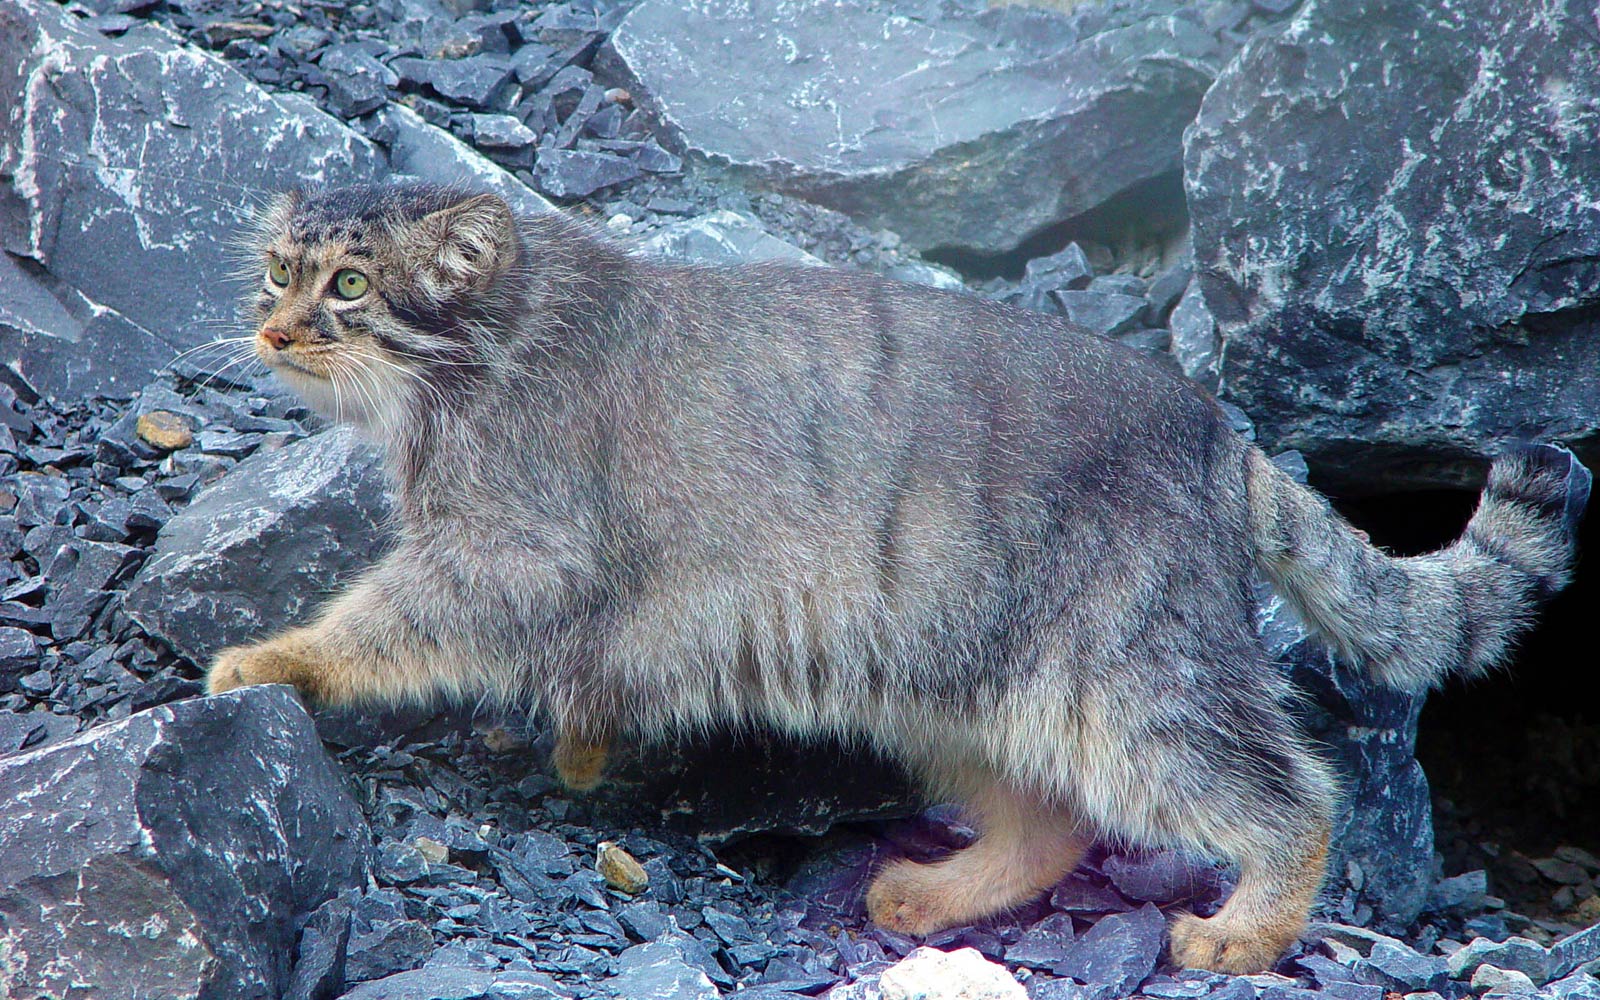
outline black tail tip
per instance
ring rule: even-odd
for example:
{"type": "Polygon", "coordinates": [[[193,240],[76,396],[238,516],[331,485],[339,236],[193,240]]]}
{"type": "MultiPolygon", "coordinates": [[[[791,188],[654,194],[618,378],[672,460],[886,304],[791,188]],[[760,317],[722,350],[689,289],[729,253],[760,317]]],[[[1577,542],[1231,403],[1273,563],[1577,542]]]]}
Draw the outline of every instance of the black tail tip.
{"type": "Polygon", "coordinates": [[[1561,514],[1563,525],[1568,534],[1575,536],[1584,515],[1592,489],[1592,473],[1570,450],[1562,446],[1550,444],[1523,444],[1510,450],[1506,456],[1521,459],[1532,473],[1564,480],[1565,488],[1561,502],[1561,514]]]}

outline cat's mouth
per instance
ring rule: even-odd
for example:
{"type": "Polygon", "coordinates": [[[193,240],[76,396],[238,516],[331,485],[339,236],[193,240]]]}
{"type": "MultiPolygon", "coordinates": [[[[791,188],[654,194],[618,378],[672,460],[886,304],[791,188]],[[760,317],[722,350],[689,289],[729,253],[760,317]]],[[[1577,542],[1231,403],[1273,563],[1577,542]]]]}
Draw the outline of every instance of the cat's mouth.
{"type": "Polygon", "coordinates": [[[330,378],[324,371],[312,366],[315,362],[305,357],[298,357],[289,348],[277,348],[258,342],[258,355],[267,366],[277,371],[292,374],[309,376],[325,381],[330,378]]]}

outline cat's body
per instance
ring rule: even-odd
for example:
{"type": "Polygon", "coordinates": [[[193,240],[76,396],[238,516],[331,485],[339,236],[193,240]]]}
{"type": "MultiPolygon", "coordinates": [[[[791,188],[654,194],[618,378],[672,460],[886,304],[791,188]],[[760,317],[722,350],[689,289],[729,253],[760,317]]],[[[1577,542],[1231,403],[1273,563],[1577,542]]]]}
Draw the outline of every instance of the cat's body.
{"type": "Polygon", "coordinates": [[[967,804],[983,834],[977,844],[938,865],[896,864],[879,874],[868,900],[874,920],[918,934],[1017,905],[1066,874],[1094,834],[1197,847],[1241,863],[1241,886],[1218,917],[1175,924],[1173,951],[1182,962],[1240,972],[1263,969],[1299,931],[1320,879],[1335,782],[1282,711],[1289,691],[1253,635],[1252,569],[1259,567],[1346,652],[1389,680],[1414,687],[1493,664],[1538,601],[1566,581],[1583,468],[1551,448],[1499,462],[1464,541],[1434,557],[1392,561],[1366,544],[1235,433],[1206,393],[1128,350],[1050,318],[979,300],[828,269],[683,267],[636,260],[558,217],[514,221],[501,202],[424,189],[360,189],[285,200],[266,227],[260,354],[312,400],[366,426],[386,446],[400,514],[397,548],[306,628],[219,656],[210,687],[287,680],[324,702],[491,696],[543,707],[567,733],[557,758],[578,781],[595,776],[608,735],[742,722],[864,741],[904,761],[935,793],[967,804]]]}

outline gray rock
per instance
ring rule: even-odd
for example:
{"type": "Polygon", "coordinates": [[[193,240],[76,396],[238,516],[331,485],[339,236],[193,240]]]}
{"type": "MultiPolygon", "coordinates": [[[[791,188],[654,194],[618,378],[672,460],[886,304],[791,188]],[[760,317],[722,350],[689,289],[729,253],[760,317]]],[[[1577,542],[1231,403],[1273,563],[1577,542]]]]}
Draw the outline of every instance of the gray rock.
{"type": "Polygon", "coordinates": [[[539,152],[535,168],[535,172],[541,190],[554,197],[566,199],[583,198],[603,188],[641,177],[641,167],[633,160],[612,154],[580,150],[544,149],[539,152]]]}
{"type": "Polygon", "coordinates": [[[1097,334],[1113,337],[1134,330],[1146,306],[1144,297],[1108,291],[1086,289],[1059,291],[1052,294],[1069,320],[1097,334]]]}
{"type": "Polygon", "coordinates": [[[1337,770],[1342,790],[1340,810],[1335,819],[1323,894],[1342,915],[1348,923],[1356,909],[1367,905],[1374,910],[1376,927],[1400,932],[1420,913],[1436,880],[1431,803],[1426,777],[1414,756],[1417,727],[1424,696],[1401,693],[1334,659],[1275,595],[1265,598],[1258,620],[1264,642],[1277,663],[1307,697],[1296,706],[1303,726],[1337,770]]]}
{"type": "Polygon", "coordinates": [[[647,0],[631,10],[598,58],[661,123],[669,147],[742,180],[797,194],[851,214],[870,228],[897,231],[913,248],[959,247],[984,253],[1008,252],[1041,228],[1076,217],[1150,179],[1177,172],[1181,132],[1233,48],[1183,6],[1161,0],[1136,0],[1089,22],[1014,8],[981,14],[959,5],[921,8],[914,19],[887,5],[822,2],[647,0]]]}
{"type": "Polygon", "coordinates": [[[283,1000],[327,1000],[337,994],[345,981],[345,968],[351,921],[352,905],[345,897],[335,897],[316,909],[306,921],[302,928],[296,950],[296,961],[283,1000]]]}
{"type": "Polygon", "coordinates": [[[1332,486],[1359,483],[1364,490],[1476,485],[1482,479],[1482,457],[1507,439],[1572,441],[1586,462],[1600,456],[1600,325],[1600,132],[1593,109],[1600,98],[1600,55],[1590,0],[1448,0],[1431,4],[1386,0],[1358,5],[1314,0],[1281,33],[1250,45],[1211,88],[1186,142],[1185,173],[1198,278],[1227,345],[1222,375],[1234,400],[1258,417],[1264,442],[1304,450],[1332,486]],[[1337,149],[1337,167],[1307,151],[1337,149]]]}
{"type": "Polygon", "coordinates": [[[37,641],[31,633],[24,629],[12,627],[0,627],[0,695],[16,690],[18,678],[37,669],[40,659],[40,654],[37,641]]]}
{"type": "Polygon", "coordinates": [[[1094,272],[1085,252],[1077,243],[1070,243],[1066,248],[1051,255],[1029,259],[1025,267],[1025,280],[1030,283],[1041,284],[1051,289],[1086,289],[1093,280],[1094,272]]]}
{"type": "Polygon", "coordinates": [[[479,111],[493,108],[504,87],[514,78],[509,57],[493,53],[483,53],[459,59],[435,59],[403,58],[394,60],[391,65],[403,82],[424,86],[446,100],[479,111]]]}
{"type": "Polygon", "coordinates": [[[704,971],[686,962],[679,948],[666,941],[656,941],[637,945],[624,950],[616,959],[617,976],[608,984],[619,997],[649,997],[653,1000],[717,1000],[721,995],[704,971]]]}
{"type": "Polygon", "coordinates": [[[1166,919],[1153,904],[1147,903],[1136,910],[1102,917],[1073,945],[1066,958],[1052,967],[1053,974],[1068,976],[1086,983],[1112,986],[1117,997],[1131,994],[1142,980],[1152,972],[1161,953],[1166,933],[1166,919]]]}
{"type": "MultiPolygon", "coordinates": [[[[376,179],[385,165],[372,145],[323,112],[280,101],[212,57],[181,45],[176,36],[152,27],[116,40],[85,27],[59,5],[38,0],[19,0],[0,11],[0,136],[0,242],[6,252],[39,264],[57,281],[116,314],[46,329],[45,334],[80,340],[51,366],[63,389],[114,377],[106,371],[74,371],[87,350],[171,359],[163,344],[191,346],[210,341],[218,324],[233,322],[236,302],[230,256],[221,250],[251,217],[263,194],[315,181],[342,183],[376,179]]],[[[69,316],[79,306],[69,293],[53,293],[69,316]]],[[[132,387],[125,367],[116,369],[117,384],[132,387]]]]}
{"type": "Polygon", "coordinates": [[[344,118],[353,118],[375,111],[387,102],[390,89],[399,86],[399,76],[395,71],[378,60],[361,46],[346,44],[331,46],[324,50],[317,61],[327,85],[327,100],[334,113],[344,118]]]}
{"type": "Polygon", "coordinates": [[[408,108],[391,104],[379,113],[375,134],[389,150],[389,161],[395,171],[428,182],[488,191],[499,195],[518,212],[531,215],[555,210],[551,204],[515,177],[446,131],[430,124],[408,108]]]}
{"type": "MultiPolygon", "coordinates": [[[[546,976],[530,971],[490,972],[450,966],[443,966],[404,972],[360,984],[342,995],[340,1000],[564,1000],[574,995],[569,989],[546,976]]],[[[654,994],[634,994],[640,998],[654,994]]]]}
{"type": "Polygon", "coordinates": [[[1450,977],[1458,979],[1472,978],[1476,969],[1484,965],[1493,966],[1501,970],[1512,971],[1525,975],[1537,984],[1542,984],[1550,978],[1553,971],[1550,954],[1545,948],[1526,938],[1513,937],[1503,942],[1495,942],[1485,938],[1477,938],[1449,956],[1447,964],[1450,977]]]}
{"type": "Polygon", "coordinates": [[[1374,944],[1366,958],[1357,966],[1374,971],[1383,977],[1392,988],[1402,992],[1414,992],[1444,988],[1449,978],[1444,959],[1438,956],[1425,956],[1398,942],[1379,942],[1374,944]]]}
{"type": "Polygon", "coordinates": [[[420,967],[434,948],[433,938],[426,927],[418,921],[405,919],[392,919],[379,922],[363,933],[352,932],[348,942],[345,960],[345,976],[348,981],[364,981],[380,979],[399,972],[409,971],[420,967]]]}
{"type": "Polygon", "coordinates": [[[538,140],[538,136],[514,116],[502,114],[481,114],[473,116],[473,141],[480,147],[499,150],[518,150],[533,146],[538,140]]]}
{"type": "Polygon", "coordinates": [[[1480,869],[1442,880],[1435,885],[1428,895],[1425,909],[1434,912],[1472,912],[1482,908],[1488,894],[1487,873],[1480,869]]]}
{"type": "Polygon", "coordinates": [[[1075,938],[1073,919],[1069,914],[1058,913],[1050,915],[1024,932],[1015,944],[1009,945],[1005,950],[1005,958],[1008,963],[1028,966],[1032,968],[1048,968],[1061,961],[1065,960],[1075,938]]]}
{"type": "Polygon", "coordinates": [[[1486,964],[1478,967],[1472,976],[1471,985],[1474,992],[1482,996],[1513,996],[1524,997],[1535,996],[1538,992],[1537,985],[1524,973],[1514,970],[1503,970],[1493,965],[1486,964]]]}
{"type": "Polygon", "coordinates": [[[1546,994],[1559,1000],[1600,1000],[1600,979],[1590,972],[1578,972],[1546,984],[1542,989],[1546,994]]]}
{"type": "Polygon", "coordinates": [[[69,401],[91,395],[128,396],[178,353],[177,344],[148,331],[117,311],[93,301],[31,264],[0,252],[0,361],[41,395],[69,401]],[[105,349],[108,344],[118,345],[115,351],[105,349]]]}
{"type": "Polygon", "coordinates": [[[161,528],[153,554],[130,585],[124,607],[129,616],[184,657],[202,664],[222,646],[255,638],[298,620],[337,583],[374,561],[383,549],[384,484],[377,453],[348,428],[339,428],[242,462],[161,528]]]}
{"type": "Polygon", "coordinates": [[[660,228],[639,244],[638,249],[647,254],[671,257],[702,263],[726,264],[773,260],[820,266],[823,262],[807,252],[768,233],[755,218],[726,210],[720,210],[706,215],[673,223],[660,228]]]}
{"type": "Polygon", "coordinates": [[[1550,973],[1552,977],[1564,977],[1580,966],[1600,959],[1600,924],[1570,935],[1555,943],[1549,950],[1551,962],[1550,973]]]}
{"type": "Polygon", "coordinates": [[[1217,387],[1219,379],[1220,342],[1215,321],[1206,305],[1198,283],[1191,282],[1170,315],[1169,322],[1171,337],[1169,351],[1187,377],[1213,390],[1217,387]]]}
{"type": "Polygon", "coordinates": [[[77,995],[72,983],[117,984],[120,996],[277,998],[287,984],[296,917],[365,878],[366,825],[303,710],[287,687],[265,687],[155,708],[43,748],[0,759],[0,925],[4,927],[0,995],[77,995]]]}

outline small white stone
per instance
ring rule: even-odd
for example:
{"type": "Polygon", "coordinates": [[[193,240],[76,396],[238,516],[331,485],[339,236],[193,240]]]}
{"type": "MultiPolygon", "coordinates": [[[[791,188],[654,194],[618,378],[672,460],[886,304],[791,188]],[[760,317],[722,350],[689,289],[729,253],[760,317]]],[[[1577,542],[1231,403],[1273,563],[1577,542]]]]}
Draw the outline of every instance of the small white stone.
{"type": "Polygon", "coordinates": [[[607,221],[607,226],[613,230],[625,232],[633,225],[634,219],[626,213],[619,212],[611,216],[607,221]]]}
{"type": "Polygon", "coordinates": [[[1484,995],[1513,995],[1532,996],[1538,994],[1538,988],[1526,974],[1515,970],[1503,970],[1491,965],[1486,964],[1478,967],[1471,980],[1471,985],[1474,992],[1484,995]]]}
{"type": "Polygon", "coordinates": [[[927,947],[917,949],[900,962],[883,972],[880,981],[881,1000],[1025,1000],[1027,993],[1005,968],[984,958],[975,948],[965,948],[948,953],[927,947]]]}

